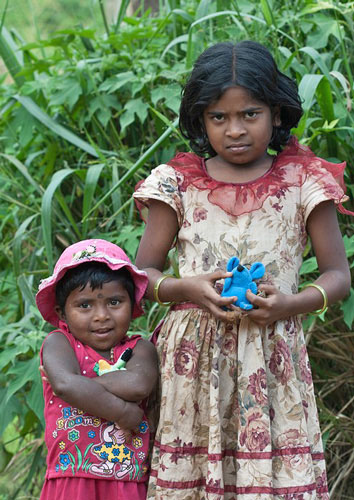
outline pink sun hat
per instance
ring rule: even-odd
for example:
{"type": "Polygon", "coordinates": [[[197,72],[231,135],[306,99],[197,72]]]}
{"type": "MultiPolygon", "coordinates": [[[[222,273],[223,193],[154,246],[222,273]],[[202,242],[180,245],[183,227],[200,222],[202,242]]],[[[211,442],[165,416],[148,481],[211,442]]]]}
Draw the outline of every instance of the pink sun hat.
{"type": "Polygon", "coordinates": [[[56,263],[53,274],[40,282],[36,300],[37,306],[44,319],[56,327],[59,327],[59,319],[55,311],[56,301],[55,291],[57,283],[65,274],[70,269],[87,262],[100,262],[104,263],[113,271],[118,270],[124,267],[129,271],[135,285],[135,302],[132,315],[133,319],[144,314],[141,304],[144,295],[148,284],[148,278],[146,273],[133,265],[128,257],[120,247],[112,243],[102,239],[90,239],[78,242],[66,248],[56,263]]]}

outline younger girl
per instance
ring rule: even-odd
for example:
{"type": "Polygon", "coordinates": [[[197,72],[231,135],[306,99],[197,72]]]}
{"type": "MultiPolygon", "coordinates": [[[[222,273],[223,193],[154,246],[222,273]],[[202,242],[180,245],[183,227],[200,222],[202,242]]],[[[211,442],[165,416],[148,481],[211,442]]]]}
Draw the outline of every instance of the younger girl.
{"type": "Polygon", "coordinates": [[[304,500],[328,498],[325,466],[311,373],[300,315],[315,310],[325,311],[326,306],[344,297],[350,287],[350,275],[334,207],[346,199],[343,190],[343,164],[335,165],[317,157],[290,135],[290,129],[296,126],[302,113],[296,84],[279,71],[267,49],[255,42],[246,41],[236,44],[220,43],[208,49],[200,56],[184,89],[180,112],[180,128],[198,154],[181,153],[166,164],[155,168],[134,196],[149,208],[147,223],[136,260],[138,266],[145,269],[149,277],[147,297],[160,303],[175,302],[166,316],[157,341],[162,386],[160,420],[154,447],[148,495],[149,499],[198,500],[304,500]],[[246,314],[231,305],[237,297],[221,297],[214,283],[230,275],[225,270],[228,259],[236,255],[243,264],[264,263],[266,270],[259,296],[247,291],[247,298],[255,307],[246,314]],[[319,269],[319,278],[304,290],[298,291],[299,270],[308,234],[311,239],[319,269]],[[176,240],[179,259],[179,280],[162,274],[168,252],[176,240]],[[279,153],[271,156],[268,147],[279,153]]]}
{"type": "Polygon", "coordinates": [[[127,337],[131,319],[143,313],[140,303],[147,286],[147,275],[137,269],[119,247],[104,240],[96,239],[82,241],[67,248],[57,262],[53,275],[41,282],[36,299],[38,307],[44,319],[57,327],[44,341],[41,352],[41,359],[47,378],[44,382],[45,416],[46,426],[45,439],[48,450],[46,479],[42,491],[41,500],[63,500],[73,499],[100,500],[117,498],[122,500],[145,499],[148,463],[149,427],[141,401],[147,398],[156,383],[157,367],[155,350],[152,344],[137,335],[127,337]],[[125,351],[124,359],[128,359],[132,349],[132,354],[124,370],[109,372],[125,351]],[[107,373],[97,377],[102,371],[107,373]]]}

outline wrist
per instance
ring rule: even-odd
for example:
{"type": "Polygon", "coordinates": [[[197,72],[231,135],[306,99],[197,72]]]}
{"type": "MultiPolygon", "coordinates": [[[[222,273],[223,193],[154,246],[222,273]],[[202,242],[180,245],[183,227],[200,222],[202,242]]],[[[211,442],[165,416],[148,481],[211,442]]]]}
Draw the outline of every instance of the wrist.
{"type": "Polygon", "coordinates": [[[323,303],[321,308],[310,312],[313,314],[319,315],[326,312],[328,308],[328,296],[326,290],[321,286],[315,283],[310,283],[305,285],[304,284],[303,290],[307,288],[313,288],[317,290],[321,295],[322,297],[323,303]]]}
{"type": "Polygon", "coordinates": [[[163,275],[167,277],[161,281],[158,288],[158,296],[159,300],[163,303],[171,303],[171,305],[175,303],[183,302],[188,300],[187,290],[185,286],[185,282],[187,278],[177,278],[173,276],[169,275],[163,275]]]}
{"type": "Polygon", "coordinates": [[[174,302],[172,301],[165,301],[161,300],[160,295],[161,291],[160,290],[164,281],[170,278],[174,278],[172,277],[174,276],[166,274],[168,275],[163,275],[157,279],[154,285],[153,290],[153,297],[155,302],[162,306],[170,306],[174,304],[174,302]]]}

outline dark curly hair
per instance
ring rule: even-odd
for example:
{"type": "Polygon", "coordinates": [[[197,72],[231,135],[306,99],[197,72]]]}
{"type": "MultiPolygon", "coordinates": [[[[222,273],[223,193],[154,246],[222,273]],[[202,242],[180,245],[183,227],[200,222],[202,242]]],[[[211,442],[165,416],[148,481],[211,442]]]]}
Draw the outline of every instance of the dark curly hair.
{"type": "Polygon", "coordinates": [[[249,92],[252,97],[268,105],[272,111],[277,106],[280,110],[281,126],[273,126],[273,133],[269,147],[279,152],[288,141],[290,136],[290,129],[297,126],[303,112],[297,86],[294,81],[279,71],[271,54],[263,45],[253,41],[243,41],[236,44],[229,42],[218,43],[205,50],[196,61],[191,74],[183,90],[180,111],[179,125],[183,136],[188,139],[193,150],[199,154],[213,156],[217,155],[210,144],[204,128],[203,113],[209,104],[219,99],[224,92],[231,87],[242,86],[249,92]]]}

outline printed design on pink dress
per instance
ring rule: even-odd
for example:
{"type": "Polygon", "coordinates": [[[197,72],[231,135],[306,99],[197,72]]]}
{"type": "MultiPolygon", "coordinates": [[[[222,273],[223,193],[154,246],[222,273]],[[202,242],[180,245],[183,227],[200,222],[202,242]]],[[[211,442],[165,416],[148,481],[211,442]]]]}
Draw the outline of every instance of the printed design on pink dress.
{"type": "Polygon", "coordinates": [[[52,433],[52,436],[55,440],[60,434],[62,438],[58,443],[59,450],[57,463],[55,465],[55,471],[64,473],[70,468],[73,475],[80,471],[87,473],[92,463],[88,457],[88,453],[94,443],[89,443],[84,451],[78,446],[81,434],[86,426],[91,429],[86,433],[91,440],[96,436],[96,432],[92,428],[98,428],[102,422],[100,418],[88,415],[81,410],[71,406],[62,408],[61,415],[56,421],[56,427],[52,433]],[[70,443],[75,443],[74,451],[70,443]]]}
{"type": "MultiPolygon", "coordinates": [[[[137,436],[132,439],[132,446],[128,446],[126,435],[126,431],[120,428],[114,423],[108,423],[103,429],[101,433],[101,443],[94,446],[91,451],[101,460],[101,463],[92,465],[90,469],[91,473],[106,477],[115,475],[116,479],[121,479],[128,475],[130,480],[138,480],[147,472],[147,466],[145,463],[141,464],[135,455],[135,450],[139,450],[143,445],[142,437],[137,436]]],[[[141,462],[146,459],[146,453],[139,451],[138,456],[141,462]]],[[[140,432],[148,429],[146,422],[142,422],[139,428],[140,432]]]]}

